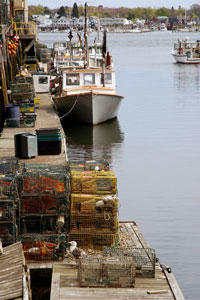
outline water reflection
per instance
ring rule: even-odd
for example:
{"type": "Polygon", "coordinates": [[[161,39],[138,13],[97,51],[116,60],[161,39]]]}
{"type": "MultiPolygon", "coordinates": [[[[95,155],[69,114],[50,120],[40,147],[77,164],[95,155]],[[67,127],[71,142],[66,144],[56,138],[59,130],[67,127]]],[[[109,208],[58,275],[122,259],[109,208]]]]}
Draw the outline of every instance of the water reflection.
{"type": "Polygon", "coordinates": [[[94,126],[84,125],[80,124],[64,123],[62,124],[66,135],[67,151],[69,159],[78,160],[94,159],[95,160],[107,160],[110,164],[114,156],[120,149],[124,141],[124,133],[121,131],[119,123],[117,119],[115,119],[108,122],[94,126]]]}
{"type": "Polygon", "coordinates": [[[197,92],[200,88],[200,84],[199,86],[200,80],[200,72],[199,65],[187,65],[175,64],[174,77],[174,84],[175,88],[180,89],[185,89],[192,88],[194,92],[194,90],[197,90],[197,92]]]}

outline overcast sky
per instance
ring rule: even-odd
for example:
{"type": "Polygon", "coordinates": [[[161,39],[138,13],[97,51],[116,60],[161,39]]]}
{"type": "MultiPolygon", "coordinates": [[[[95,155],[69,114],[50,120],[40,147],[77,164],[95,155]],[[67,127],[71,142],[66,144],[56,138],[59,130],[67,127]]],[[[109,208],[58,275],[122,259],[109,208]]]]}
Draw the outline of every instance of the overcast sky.
{"type": "Polygon", "coordinates": [[[90,0],[86,1],[80,0],[28,0],[28,5],[37,5],[41,4],[42,6],[46,6],[50,8],[58,8],[63,5],[63,6],[67,6],[72,7],[75,1],[78,5],[85,4],[83,3],[87,2],[89,6],[95,6],[102,5],[105,7],[120,7],[122,6],[131,8],[138,7],[146,7],[159,8],[164,6],[165,7],[171,8],[173,6],[176,10],[179,6],[179,5],[183,8],[189,9],[192,4],[199,4],[199,0],[90,0]]]}

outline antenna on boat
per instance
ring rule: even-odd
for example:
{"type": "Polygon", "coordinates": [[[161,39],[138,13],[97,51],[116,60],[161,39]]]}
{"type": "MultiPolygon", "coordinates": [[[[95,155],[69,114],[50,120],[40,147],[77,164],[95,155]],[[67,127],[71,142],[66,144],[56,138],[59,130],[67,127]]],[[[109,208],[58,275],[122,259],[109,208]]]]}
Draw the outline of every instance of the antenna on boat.
{"type": "Polygon", "coordinates": [[[88,67],[89,64],[88,59],[88,47],[87,32],[87,4],[85,1],[85,22],[84,31],[85,45],[84,44],[85,49],[83,50],[85,50],[84,61],[84,68],[88,67]]]}

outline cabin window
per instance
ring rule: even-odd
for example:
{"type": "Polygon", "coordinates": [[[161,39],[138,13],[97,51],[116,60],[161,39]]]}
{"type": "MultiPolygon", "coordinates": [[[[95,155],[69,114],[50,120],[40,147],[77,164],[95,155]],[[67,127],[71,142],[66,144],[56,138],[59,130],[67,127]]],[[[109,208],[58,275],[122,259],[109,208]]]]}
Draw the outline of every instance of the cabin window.
{"type": "Polygon", "coordinates": [[[79,85],[80,83],[80,78],[79,74],[67,74],[66,77],[66,85],[79,85]]]}
{"type": "Polygon", "coordinates": [[[95,74],[93,73],[86,73],[88,74],[84,74],[84,85],[94,85],[95,83],[95,74]]]}
{"type": "MultiPolygon", "coordinates": [[[[107,72],[107,73],[104,74],[105,77],[104,78],[105,84],[112,84],[112,74],[107,72]]],[[[101,73],[101,84],[103,84],[103,73],[101,73]]]]}
{"type": "Polygon", "coordinates": [[[186,49],[190,49],[191,47],[191,45],[190,44],[186,44],[185,47],[186,49]]]}
{"type": "Polygon", "coordinates": [[[39,84],[48,84],[48,77],[46,76],[40,76],[39,79],[39,84]]]}

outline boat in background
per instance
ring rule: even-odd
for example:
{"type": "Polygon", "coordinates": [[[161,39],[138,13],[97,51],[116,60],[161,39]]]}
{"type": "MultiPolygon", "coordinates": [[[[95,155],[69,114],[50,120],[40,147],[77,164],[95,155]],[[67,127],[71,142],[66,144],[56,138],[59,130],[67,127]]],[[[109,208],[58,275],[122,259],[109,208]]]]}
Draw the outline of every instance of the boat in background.
{"type": "Polygon", "coordinates": [[[161,23],[160,26],[160,31],[167,31],[167,27],[165,23],[161,23]]]}
{"type": "Polygon", "coordinates": [[[188,38],[186,38],[182,40],[178,40],[174,45],[174,48],[171,53],[177,63],[190,64],[196,64],[200,63],[200,40],[193,41],[188,38]]]}

